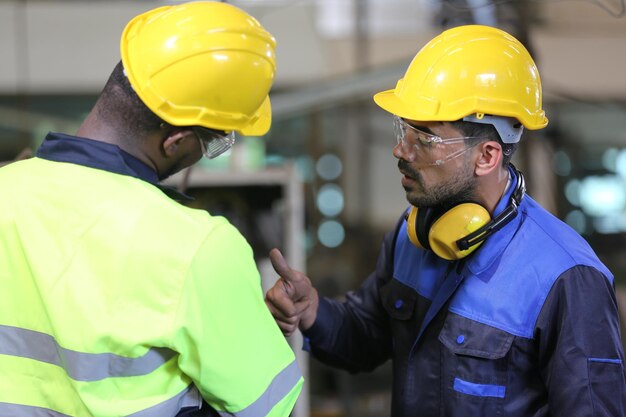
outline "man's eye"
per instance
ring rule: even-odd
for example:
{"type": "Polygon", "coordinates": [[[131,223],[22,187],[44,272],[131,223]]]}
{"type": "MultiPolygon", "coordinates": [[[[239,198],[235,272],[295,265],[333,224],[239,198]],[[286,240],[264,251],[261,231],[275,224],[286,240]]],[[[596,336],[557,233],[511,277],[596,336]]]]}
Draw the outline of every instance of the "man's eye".
{"type": "Polygon", "coordinates": [[[420,144],[424,146],[431,146],[432,144],[432,138],[429,137],[422,134],[417,135],[417,137],[420,144]]]}

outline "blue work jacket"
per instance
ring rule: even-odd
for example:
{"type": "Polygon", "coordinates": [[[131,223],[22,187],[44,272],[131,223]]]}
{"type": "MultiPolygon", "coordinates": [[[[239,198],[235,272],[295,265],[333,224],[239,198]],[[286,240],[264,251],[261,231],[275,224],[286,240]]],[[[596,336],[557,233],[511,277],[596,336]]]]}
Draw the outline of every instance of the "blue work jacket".
{"type": "MultiPolygon", "coordinates": [[[[309,351],[324,363],[354,372],[372,370],[389,359],[393,360],[392,417],[493,417],[497,416],[518,417],[626,417],[626,386],[618,314],[612,275],[581,236],[541,207],[530,196],[525,196],[514,219],[492,236],[472,255],[460,261],[446,261],[427,251],[413,246],[407,236],[405,220],[401,219],[395,231],[387,234],[383,242],[376,269],[357,291],[348,293],[345,302],[321,298],[316,322],[305,334],[309,351]]],[[[496,215],[505,209],[513,190],[509,190],[495,209],[496,215]]]]}

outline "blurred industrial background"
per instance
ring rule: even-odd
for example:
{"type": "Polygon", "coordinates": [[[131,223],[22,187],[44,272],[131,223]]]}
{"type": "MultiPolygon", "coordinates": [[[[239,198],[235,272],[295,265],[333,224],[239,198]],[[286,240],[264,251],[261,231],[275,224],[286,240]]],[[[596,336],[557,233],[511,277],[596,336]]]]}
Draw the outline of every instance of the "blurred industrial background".
{"type": "MultiPolygon", "coordinates": [[[[196,197],[195,205],[229,218],[251,242],[267,287],[275,277],[267,260],[267,253],[273,246],[284,248],[293,266],[305,270],[323,294],[338,296],[359,284],[373,268],[382,234],[391,229],[406,204],[394,156],[391,117],[374,105],[371,96],[380,90],[393,88],[418,50],[441,29],[471,22],[500,27],[519,37],[538,63],[544,89],[544,104],[550,123],[545,131],[527,133],[514,162],[526,175],[529,194],[586,238],[615,275],[619,298],[626,285],[626,13],[622,0],[228,0],[254,15],[278,40],[278,75],[271,94],[274,116],[273,127],[264,138],[240,137],[232,150],[214,161],[204,162],[170,181],[196,197]]],[[[126,22],[137,13],[175,1],[0,0],[0,162],[35,149],[48,131],[75,132],[119,58],[119,36],[126,22]]],[[[308,375],[306,391],[294,415],[303,416],[382,416],[389,411],[390,374],[386,366],[369,375],[349,375],[308,360],[294,339],[293,344],[308,375]]]]}

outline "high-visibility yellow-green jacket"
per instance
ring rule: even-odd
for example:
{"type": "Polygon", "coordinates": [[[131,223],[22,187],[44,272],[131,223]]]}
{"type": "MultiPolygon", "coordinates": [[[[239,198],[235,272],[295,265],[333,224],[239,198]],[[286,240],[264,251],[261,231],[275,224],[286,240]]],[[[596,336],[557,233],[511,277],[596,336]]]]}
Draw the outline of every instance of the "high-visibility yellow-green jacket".
{"type": "Polygon", "coordinates": [[[171,417],[187,407],[200,407],[203,399],[222,416],[288,416],[300,391],[302,380],[294,355],[264,304],[260,281],[250,246],[226,219],[209,215],[206,211],[188,208],[169,198],[157,186],[134,174],[141,163],[112,145],[58,134],[49,134],[36,157],[0,168],[0,417],[44,416],[105,417],[110,416],[171,417]]]}

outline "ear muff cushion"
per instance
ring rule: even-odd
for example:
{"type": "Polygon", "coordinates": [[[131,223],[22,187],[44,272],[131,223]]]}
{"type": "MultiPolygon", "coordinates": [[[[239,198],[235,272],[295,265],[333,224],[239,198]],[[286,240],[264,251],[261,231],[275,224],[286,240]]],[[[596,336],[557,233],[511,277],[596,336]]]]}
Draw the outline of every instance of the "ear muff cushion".
{"type": "Polygon", "coordinates": [[[438,217],[441,211],[430,208],[419,208],[413,206],[407,216],[407,231],[410,241],[417,247],[423,249],[431,249],[429,242],[429,232],[432,224],[438,217]]]}
{"type": "Polygon", "coordinates": [[[418,239],[422,246],[426,249],[431,249],[429,235],[431,227],[434,221],[438,218],[442,211],[431,208],[423,208],[419,210],[416,221],[416,234],[418,239]]]}
{"type": "Polygon", "coordinates": [[[417,225],[416,225],[418,214],[419,209],[416,207],[412,207],[409,212],[407,218],[407,232],[409,239],[413,245],[421,249],[425,249],[419,240],[417,234],[417,225]]]}
{"type": "Polygon", "coordinates": [[[481,245],[479,244],[475,245],[463,251],[458,248],[456,241],[468,235],[491,221],[491,217],[489,213],[485,208],[478,204],[472,203],[463,203],[452,208],[435,220],[430,228],[428,235],[429,244],[432,251],[440,257],[449,260],[454,260],[463,258],[471,253],[481,245]]]}

